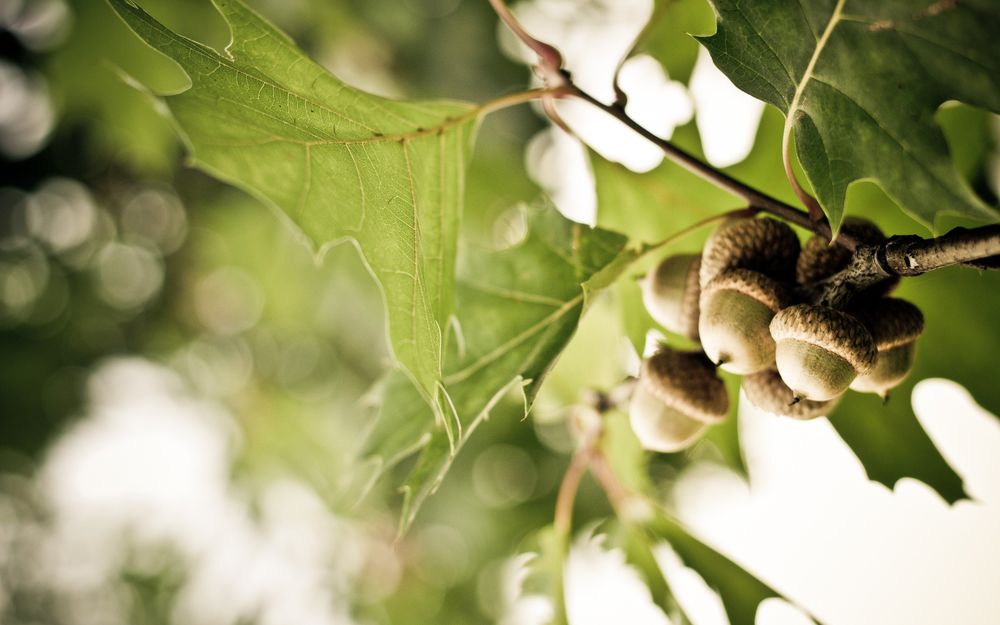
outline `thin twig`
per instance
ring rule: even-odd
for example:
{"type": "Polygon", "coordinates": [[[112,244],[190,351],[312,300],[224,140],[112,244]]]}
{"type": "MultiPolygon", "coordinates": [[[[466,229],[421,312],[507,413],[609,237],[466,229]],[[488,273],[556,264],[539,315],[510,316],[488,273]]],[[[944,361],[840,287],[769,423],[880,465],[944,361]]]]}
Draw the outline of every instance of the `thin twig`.
{"type": "Polygon", "coordinates": [[[503,109],[508,108],[536,100],[543,100],[549,97],[558,97],[567,94],[565,88],[550,88],[546,87],[533,89],[507,94],[482,103],[474,111],[480,115],[486,115],[503,109]]]}
{"type": "MultiPolygon", "coordinates": [[[[756,189],[707,164],[668,141],[657,136],[633,119],[620,106],[605,104],[569,81],[566,87],[570,94],[587,102],[619,120],[629,128],[661,149],[668,158],[697,175],[747,201],[751,207],[774,215],[832,240],[832,231],[827,220],[815,221],[805,212],[756,189]]],[[[853,251],[859,242],[845,232],[836,238],[839,244],[853,251]]]]}
{"type": "Polygon", "coordinates": [[[574,455],[560,485],[557,497],[554,516],[554,527],[561,536],[569,536],[572,526],[572,515],[575,498],[581,481],[591,461],[594,449],[587,447],[577,451],[574,455]]]}

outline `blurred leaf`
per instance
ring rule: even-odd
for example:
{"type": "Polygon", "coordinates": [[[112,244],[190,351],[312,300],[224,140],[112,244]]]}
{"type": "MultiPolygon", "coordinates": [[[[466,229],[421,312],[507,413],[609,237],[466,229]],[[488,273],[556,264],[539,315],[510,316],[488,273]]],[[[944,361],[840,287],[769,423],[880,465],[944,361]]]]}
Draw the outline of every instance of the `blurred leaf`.
{"type": "MultiPolygon", "coordinates": [[[[527,238],[515,247],[500,251],[478,250],[465,256],[457,285],[456,310],[461,329],[451,342],[444,380],[461,434],[457,447],[462,445],[505,393],[520,388],[527,414],[546,375],[575,332],[579,319],[596,290],[605,286],[637,256],[626,248],[622,235],[574,224],[548,208],[529,217],[527,238]]],[[[383,470],[422,446],[420,457],[403,486],[405,497],[400,527],[405,531],[425,499],[434,492],[445,476],[458,449],[452,449],[445,428],[407,385],[399,382],[391,382],[368,448],[370,455],[382,458],[383,470]]]]}
{"type": "Polygon", "coordinates": [[[537,531],[531,538],[531,548],[538,555],[527,564],[529,571],[522,587],[522,595],[539,595],[547,597],[552,603],[554,610],[553,617],[547,625],[566,625],[567,621],[564,593],[564,579],[565,563],[569,548],[569,536],[558,532],[554,526],[548,525],[537,531]]]}
{"type": "Polygon", "coordinates": [[[836,227],[842,222],[846,189],[854,180],[873,179],[911,216],[932,229],[938,213],[950,213],[994,221],[998,215],[983,204],[960,178],[950,160],[942,132],[934,122],[934,113],[943,102],[954,99],[1000,112],[1000,90],[995,79],[1000,73],[1000,50],[995,41],[1000,19],[992,0],[957,2],[900,2],[885,0],[864,3],[842,0],[807,3],[743,3],[732,0],[713,0],[719,17],[717,34],[701,39],[717,65],[739,88],[783,110],[796,141],[797,155],[827,215],[836,227]]]}
{"type": "Polygon", "coordinates": [[[907,280],[897,294],[918,305],[926,317],[925,333],[918,341],[915,368],[906,382],[890,393],[890,400],[885,407],[876,396],[849,393],[830,421],[862,461],[870,477],[890,487],[903,477],[914,477],[930,485],[946,500],[953,502],[966,496],[961,479],[941,456],[914,416],[910,398],[911,391],[918,381],[933,377],[942,377],[956,381],[965,386],[982,406],[994,414],[1000,413],[1000,389],[996,383],[996,346],[1000,344],[1000,327],[996,322],[996,311],[1000,309],[1000,276],[995,272],[978,273],[968,268],[950,268],[907,280]]]}
{"type": "Polygon", "coordinates": [[[687,566],[698,572],[708,585],[719,593],[732,625],[754,625],[757,608],[762,601],[771,597],[779,597],[793,603],[728,558],[691,535],[684,527],[663,511],[659,511],[644,525],[652,541],[667,541],[687,566]]]}
{"type": "Polygon", "coordinates": [[[244,189],[287,214],[316,249],[349,237],[357,242],[385,296],[390,338],[397,359],[407,370],[426,399],[436,403],[440,386],[443,330],[452,311],[454,267],[464,168],[480,111],[470,105],[444,102],[400,103],[373,96],[344,85],[294,46],[293,42],[237,0],[217,0],[216,5],[232,28],[233,40],[223,54],[174,33],[127,0],[110,0],[113,7],[143,40],[181,65],[191,80],[190,88],[164,98],[188,144],[194,164],[244,189]]]}
{"type": "Polygon", "coordinates": [[[714,26],[714,14],[708,0],[655,0],[654,5],[654,12],[638,44],[633,51],[636,54],[646,53],[660,61],[670,78],[688,84],[698,54],[698,43],[689,34],[710,33],[714,26]]]}
{"type": "MultiPolygon", "coordinates": [[[[117,156],[121,162],[144,173],[167,173],[175,166],[178,154],[176,135],[169,122],[151,106],[147,96],[127,85],[117,73],[116,68],[139,77],[159,89],[172,89],[183,81],[183,77],[174,64],[136,39],[105,2],[78,0],[71,4],[73,24],[68,40],[45,57],[44,68],[58,102],[64,125],[85,124],[89,159],[85,166],[93,167],[111,155],[117,156]]],[[[194,0],[178,0],[167,2],[154,2],[158,13],[187,28],[194,28],[200,36],[210,36],[217,25],[210,14],[215,13],[207,3],[194,0]]]]}

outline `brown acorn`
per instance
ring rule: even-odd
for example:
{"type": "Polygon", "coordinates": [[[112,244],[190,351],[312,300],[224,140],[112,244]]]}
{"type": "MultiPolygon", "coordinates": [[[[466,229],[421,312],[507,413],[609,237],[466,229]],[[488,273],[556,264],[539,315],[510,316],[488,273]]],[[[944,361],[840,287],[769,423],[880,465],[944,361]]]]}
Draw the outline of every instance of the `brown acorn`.
{"type": "Polygon", "coordinates": [[[843,393],[857,376],[869,372],[875,363],[876,351],[874,339],[862,323],[849,314],[826,306],[801,304],[782,309],[770,323],[770,332],[776,344],[776,367],[783,381],[793,390],[795,398],[822,401],[833,399],[843,393]]]}
{"type": "Polygon", "coordinates": [[[916,306],[904,300],[891,298],[885,298],[866,303],[853,312],[869,331],[874,339],[877,351],[876,361],[873,367],[868,373],[860,375],[851,383],[850,388],[857,391],[875,393],[884,398],[888,396],[888,391],[901,383],[909,373],[913,366],[915,354],[915,344],[924,327],[924,317],[916,306]]]}
{"type": "Polygon", "coordinates": [[[807,420],[822,416],[829,415],[839,402],[839,397],[828,401],[816,401],[805,399],[797,400],[795,394],[782,380],[777,371],[772,369],[743,377],[741,387],[748,401],[761,410],[774,414],[801,420],[807,420]]]}
{"type": "Polygon", "coordinates": [[[711,280],[702,292],[699,332],[703,348],[707,356],[725,370],[737,374],[748,374],[774,367],[775,343],[771,337],[769,327],[772,319],[777,312],[791,303],[791,295],[783,285],[760,273],[746,269],[728,269],[711,280]]]}
{"type": "Polygon", "coordinates": [[[701,255],[696,254],[685,254],[666,257],[642,279],[641,285],[645,307],[655,321],[668,330],[694,340],[698,340],[699,289],[699,272],[701,255]]]}
{"type": "Polygon", "coordinates": [[[717,375],[714,367],[702,353],[677,351],[663,346],[652,356],[644,361],[629,407],[630,421],[634,432],[644,448],[662,452],[675,452],[690,446],[710,424],[724,420],[729,411],[729,399],[723,382],[717,375]]]}
{"type": "MultiPolygon", "coordinates": [[[[803,285],[813,283],[826,279],[847,267],[852,257],[852,252],[842,245],[832,244],[825,236],[813,235],[804,245],[796,263],[796,283],[803,285]]],[[[885,241],[885,236],[875,224],[863,218],[852,217],[845,220],[842,230],[864,244],[874,245],[885,241]]],[[[900,277],[896,276],[872,286],[864,292],[865,297],[874,296],[882,296],[888,293],[898,285],[900,277]]]]}
{"type": "Polygon", "coordinates": [[[715,276],[728,269],[742,268],[759,272],[780,281],[791,281],[794,276],[795,265],[800,249],[800,243],[794,231],[784,222],[765,217],[761,218],[742,218],[732,219],[721,224],[709,238],[704,246],[700,271],[700,283],[703,289],[715,276]]]}

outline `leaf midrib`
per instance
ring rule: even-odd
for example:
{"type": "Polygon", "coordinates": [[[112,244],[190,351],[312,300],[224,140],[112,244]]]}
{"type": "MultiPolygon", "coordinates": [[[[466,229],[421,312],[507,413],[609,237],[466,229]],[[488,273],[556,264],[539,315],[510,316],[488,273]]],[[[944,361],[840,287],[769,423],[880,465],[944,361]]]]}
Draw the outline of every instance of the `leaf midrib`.
{"type": "MultiPolygon", "coordinates": [[[[302,94],[260,76],[246,72],[235,65],[234,62],[222,55],[168,29],[156,20],[148,19],[148,15],[143,12],[140,17],[145,25],[190,51],[235,73],[261,84],[261,90],[266,86],[286,93],[308,104],[372,133],[371,138],[345,139],[330,138],[313,141],[303,141],[290,138],[282,138],[283,141],[304,145],[342,145],[406,141],[433,135],[464,124],[478,116],[482,112],[483,106],[471,106],[464,114],[444,119],[441,123],[425,127],[417,127],[412,131],[398,133],[382,134],[365,124],[313,100],[302,94]]],[[[380,109],[392,115],[404,123],[414,123],[381,106],[380,109]]],[[[257,112],[262,111],[243,104],[248,108],[257,112]]],[[[459,102],[453,105],[460,106],[459,102]]]]}
{"type": "Polygon", "coordinates": [[[838,0],[823,33],[817,41],[816,46],[800,80],[798,81],[785,121],[786,133],[790,129],[795,112],[799,109],[801,99],[807,85],[812,78],[817,63],[833,31],[841,20],[841,16],[846,0],[838,0]]]}

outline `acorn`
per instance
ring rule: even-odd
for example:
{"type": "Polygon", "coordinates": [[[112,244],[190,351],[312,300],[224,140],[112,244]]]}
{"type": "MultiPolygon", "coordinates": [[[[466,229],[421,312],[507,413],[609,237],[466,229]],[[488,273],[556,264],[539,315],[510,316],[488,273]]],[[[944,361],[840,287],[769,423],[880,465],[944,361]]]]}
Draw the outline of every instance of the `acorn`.
{"type": "Polygon", "coordinates": [[[700,306],[699,331],[701,342],[707,356],[726,371],[742,375],[773,368],[775,359],[775,343],[771,336],[769,326],[775,314],[791,303],[791,295],[783,285],[760,273],[746,269],[729,269],[718,275],[708,283],[702,293],[700,306]]]}
{"type": "MultiPolygon", "coordinates": [[[[850,262],[853,254],[850,250],[841,245],[833,244],[824,236],[814,234],[803,246],[796,264],[796,283],[804,285],[824,280],[846,268],[850,262]]],[[[845,221],[842,231],[864,244],[873,245],[884,242],[886,238],[882,232],[874,223],[862,218],[850,217],[845,221]]],[[[864,297],[879,297],[888,293],[899,284],[900,278],[896,276],[871,286],[864,293],[864,297]]]]}
{"type": "Polygon", "coordinates": [[[817,401],[805,399],[797,400],[794,393],[782,380],[777,371],[773,370],[769,370],[746,376],[742,380],[742,389],[747,400],[759,409],[769,413],[801,420],[807,420],[830,414],[839,402],[839,397],[828,401],[817,401]]]}
{"type": "Polygon", "coordinates": [[[694,340],[698,339],[699,294],[699,272],[701,257],[698,253],[667,256],[653,269],[648,273],[641,283],[644,305],[653,319],[667,330],[694,340]]]}
{"type": "Polygon", "coordinates": [[[662,346],[654,355],[644,361],[629,407],[630,421],[634,432],[644,448],[662,452],[675,452],[690,446],[709,425],[724,420],[729,411],[729,400],[724,383],[718,376],[711,362],[700,352],[681,352],[662,346]]]}
{"type": "Polygon", "coordinates": [[[850,388],[857,391],[875,393],[885,399],[889,390],[900,384],[910,372],[914,363],[916,340],[923,331],[924,317],[916,306],[904,300],[891,298],[884,298],[867,303],[853,312],[862,324],[868,329],[874,340],[877,354],[874,366],[868,373],[860,375],[851,383],[850,388]]]}
{"type": "Polygon", "coordinates": [[[842,394],[857,376],[868,373],[874,365],[877,353],[874,340],[863,324],[851,315],[827,306],[799,304],[781,310],[771,321],[770,332],[776,344],[775,356],[777,369],[782,379],[793,391],[795,400],[809,399],[816,401],[830,400],[842,394]]]}
{"type": "Polygon", "coordinates": [[[795,264],[800,250],[800,243],[794,231],[784,222],[765,217],[761,218],[740,218],[728,220],[719,226],[707,240],[703,250],[700,271],[700,283],[703,290],[714,277],[728,269],[741,268],[756,271],[778,280],[789,281],[793,280],[795,264]]]}

